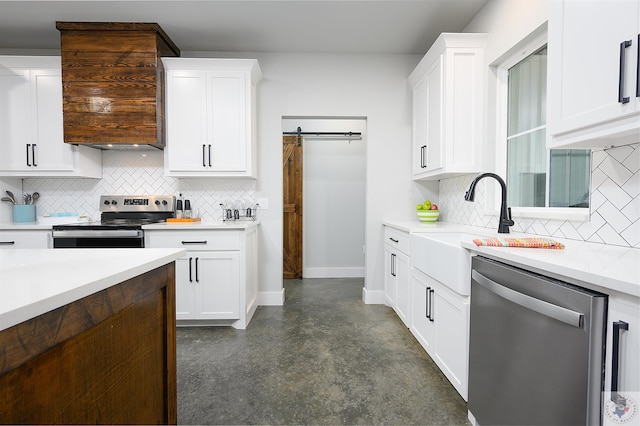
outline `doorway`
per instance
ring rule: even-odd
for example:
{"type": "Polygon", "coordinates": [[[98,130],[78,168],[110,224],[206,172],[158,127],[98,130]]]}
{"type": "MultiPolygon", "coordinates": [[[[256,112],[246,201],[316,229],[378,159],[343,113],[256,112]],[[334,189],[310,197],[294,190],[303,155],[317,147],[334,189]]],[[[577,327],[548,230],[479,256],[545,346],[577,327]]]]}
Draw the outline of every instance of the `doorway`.
{"type": "Polygon", "coordinates": [[[366,118],[283,118],[283,133],[297,133],[299,127],[302,134],[298,145],[298,135],[283,135],[283,182],[284,203],[283,216],[283,234],[284,238],[283,257],[283,278],[332,278],[365,277],[365,222],[366,154],[365,148],[366,132],[366,118]]]}

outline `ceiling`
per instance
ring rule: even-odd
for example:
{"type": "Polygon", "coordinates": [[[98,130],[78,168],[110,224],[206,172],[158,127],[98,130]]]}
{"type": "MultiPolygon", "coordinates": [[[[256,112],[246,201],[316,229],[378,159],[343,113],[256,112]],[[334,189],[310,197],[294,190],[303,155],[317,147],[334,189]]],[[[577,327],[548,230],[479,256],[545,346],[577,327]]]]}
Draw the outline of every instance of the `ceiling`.
{"type": "Polygon", "coordinates": [[[460,32],[488,0],[293,0],[273,1],[269,0],[197,1],[178,0],[108,1],[83,0],[65,1],[0,0],[0,49],[7,51],[27,49],[59,49],[59,33],[55,27],[55,21],[126,22],[154,22],[159,24],[182,51],[253,52],[367,53],[424,54],[440,32],[460,32]]]}

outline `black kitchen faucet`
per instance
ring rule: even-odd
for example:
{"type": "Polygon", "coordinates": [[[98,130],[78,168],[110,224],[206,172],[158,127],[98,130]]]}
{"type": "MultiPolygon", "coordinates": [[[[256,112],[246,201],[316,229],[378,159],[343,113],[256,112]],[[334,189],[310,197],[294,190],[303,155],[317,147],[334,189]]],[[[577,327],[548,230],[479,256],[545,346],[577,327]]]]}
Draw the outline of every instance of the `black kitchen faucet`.
{"type": "Polygon", "coordinates": [[[497,180],[501,186],[501,202],[500,215],[498,229],[498,233],[509,233],[510,231],[509,227],[514,225],[514,222],[511,218],[511,208],[507,206],[507,193],[506,184],[501,177],[493,173],[483,173],[474,179],[464,197],[466,201],[474,201],[475,188],[478,181],[485,177],[491,177],[497,180]]]}

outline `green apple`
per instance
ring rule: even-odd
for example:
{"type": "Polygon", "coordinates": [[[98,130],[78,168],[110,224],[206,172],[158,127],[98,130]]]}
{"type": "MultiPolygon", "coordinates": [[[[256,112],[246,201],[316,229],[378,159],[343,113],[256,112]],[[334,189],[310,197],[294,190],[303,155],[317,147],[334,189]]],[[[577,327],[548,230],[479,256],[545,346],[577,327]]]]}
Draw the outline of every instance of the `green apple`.
{"type": "Polygon", "coordinates": [[[418,204],[416,207],[416,210],[423,210],[423,206],[422,204],[418,204]]]}
{"type": "Polygon", "coordinates": [[[423,209],[426,210],[430,210],[431,208],[431,204],[432,204],[430,200],[426,200],[423,204],[423,209]]]}

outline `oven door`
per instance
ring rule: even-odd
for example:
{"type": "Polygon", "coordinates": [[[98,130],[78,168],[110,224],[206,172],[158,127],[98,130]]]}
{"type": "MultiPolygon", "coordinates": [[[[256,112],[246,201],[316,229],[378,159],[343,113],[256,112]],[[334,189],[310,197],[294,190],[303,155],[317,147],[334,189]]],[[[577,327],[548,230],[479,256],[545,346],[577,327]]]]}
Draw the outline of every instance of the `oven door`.
{"type": "Polygon", "coordinates": [[[144,248],[144,234],[141,229],[134,230],[57,230],[53,229],[53,248],[144,248]]]}

